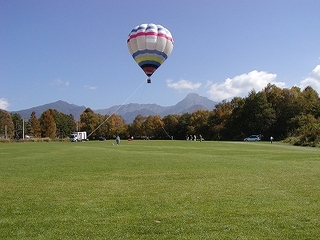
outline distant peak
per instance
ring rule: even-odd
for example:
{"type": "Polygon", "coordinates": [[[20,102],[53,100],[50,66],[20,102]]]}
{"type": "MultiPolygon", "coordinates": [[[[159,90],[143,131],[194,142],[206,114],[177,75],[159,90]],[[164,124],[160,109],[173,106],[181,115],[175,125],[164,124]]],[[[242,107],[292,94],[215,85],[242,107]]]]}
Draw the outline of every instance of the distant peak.
{"type": "Polygon", "coordinates": [[[189,97],[191,97],[198,96],[196,97],[200,96],[196,93],[190,93],[186,96],[189,97]]]}

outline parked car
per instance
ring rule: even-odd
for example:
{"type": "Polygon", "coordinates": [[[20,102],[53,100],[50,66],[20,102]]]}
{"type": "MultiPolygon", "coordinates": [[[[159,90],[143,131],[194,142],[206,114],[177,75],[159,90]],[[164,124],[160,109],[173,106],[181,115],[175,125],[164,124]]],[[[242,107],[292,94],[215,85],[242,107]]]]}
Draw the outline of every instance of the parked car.
{"type": "Polygon", "coordinates": [[[260,141],[261,140],[259,135],[252,135],[244,139],[244,141],[260,141]]]}

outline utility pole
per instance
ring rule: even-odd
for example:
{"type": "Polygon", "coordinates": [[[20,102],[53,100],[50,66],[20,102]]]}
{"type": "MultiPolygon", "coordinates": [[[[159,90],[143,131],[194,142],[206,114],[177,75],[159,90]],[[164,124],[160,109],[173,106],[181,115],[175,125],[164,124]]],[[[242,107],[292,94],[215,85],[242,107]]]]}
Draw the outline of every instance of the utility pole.
{"type": "Polygon", "coordinates": [[[23,125],[23,141],[24,139],[25,134],[24,131],[24,118],[22,119],[23,125]]]}

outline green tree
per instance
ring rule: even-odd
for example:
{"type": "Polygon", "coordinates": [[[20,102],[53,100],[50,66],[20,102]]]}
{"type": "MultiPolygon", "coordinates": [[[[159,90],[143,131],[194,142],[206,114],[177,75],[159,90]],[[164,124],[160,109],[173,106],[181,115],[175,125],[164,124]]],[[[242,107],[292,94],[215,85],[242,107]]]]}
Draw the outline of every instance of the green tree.
{"type": "Polygon", "coordinates": [[[295,134],[294,135],[295,137],[293,142],[291,142],[295,145],[304,146],[310,146],[314,147],[316,146],[320,146],[320,120],[315,121],[317,122],[308,123],[295,130],[295,134]]]}
{"type": "Polygon", "coordinates": [[[256,133],[258,134],[265,133],[275,121],[275,114],[274,110],[271,105],[267,100],[265,92],[258,92],[252,91],[249,95],[245,100],[242,111],[241,121],[241,125],[243,132],[247,135],[256,133]]]}
{"type": "Polygon", "coordinates": [[[23,138],[23,129],[24,125],[23,120],[19,114],[18,113],[15,113],[11,114],[13,125],[14,123],[14,135],[16,139],[23,138]]]}
{"type": "Polygon", "coordinates": [[[274,107],[276,115],[276,120],[272,130],[274,136],[275,136],[279,139],[283,139],[285,138],[294,131],[293,127],[290,123],[292,118],[302,114],[302,107],[300,99],[300,95],[301,91],[298,87],[294,87],[290,89],[282,89],[280,93],[275,100],[276,103],[271,103],[274,107]]]}
{"type": "Polygon", "coordinates": [[[291,119],[290,124],[292,127],[292,129],[296,129],[293,131],[296,132],[296,130],[302,128],[303,126],[315,124],[319,121],[311,114],[301,114],[291,119]]]}
{"type": "Polygon", "coordinates": [[[206,134],[208,129],[208,119],[210,115],[209,111],[208,111],[200,109],[196,111],[195,111],[192,113],[190,118],[189,125],[193,126],[194,129],[195,130],[191,133],[197,135],[201,135],[206,138],[206,134]]]}
{"type": "Polygon", "coordinates": [[[163,126],[165,131],[164,132],[166,136],[162,136],[165,138],[170,136],[174,136],[172,137],[179,139],[178,136],[178,131],[179,117],[176,115],[170,115],[163,117],[162,122],[163,122],[163,126]]]}
{"type": "Polygon", "coordinates": [[[191,135],[189,134],[193,133],[193,129],[190,129],[190,126],[189,126],[191,114],[187,113],[183,113],[178,119],[178,123],[177,136],[178,139],[185,139],[187,135],[191,135]]]}
{"type": "Polygon", "coordinates": [[[58,110],[52,109],[49,110],[53,117],[56,124],[56,132],[55,134],[57,138],[64,138],[69,136],[76,128],[76,123],[72,115],[68,115],[57,111],[58,110]]]}
{"type": "Polygon", "coordinates": [[[231,100],[230,105],[229,107],[226,107],[226,112],[230,111],[231,114],[225,117],[224,128],[221,129],[221,139],[226,140],[238,140],[243,138],[246,134],[243,132],[242,125],[243,110],[245,103],[245,98],[237,97],[236,97],[231,100]]]}
{"type": "Polygon", "coordinates": [[[301,93],[300,95],[301,107],[304,115],[305,114],[311,114],[316,118],[320,117],[320,99],[318,94],[311,86],[307,86],[301,93]]]}
{"type": "Polygon", "coordinates": [[[141,138],[146,136],[146,133],[144,127],[144,123],[147,117],[143,116],[140,114],[136,116],[131,126],[130,127],[130,135],[134,136],[136,138],[141,138]]]}
{"type": "Polygon", "coordinates": [[[224,100],[220,103],[216,104],[215,109],[209,114],[207,125],[208,123],[208,131],[205,132],[203,136],[206,138],[212,139],[216,139],[216,140],[225,138],[224,137],[224,132],[226,128],[226,124],[228,120],[229,120],[232,113],[233,109],[231,101],[228,101],[224,100]]]}

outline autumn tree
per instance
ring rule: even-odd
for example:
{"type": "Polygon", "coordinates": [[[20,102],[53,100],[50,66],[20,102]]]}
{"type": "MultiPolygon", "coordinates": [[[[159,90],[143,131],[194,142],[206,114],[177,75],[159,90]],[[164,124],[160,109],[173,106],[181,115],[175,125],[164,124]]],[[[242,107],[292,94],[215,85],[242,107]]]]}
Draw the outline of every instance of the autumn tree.
{"type": "Polygon", "coordinates": [[[7,111],[3,110],[0,109],[0,136],[7,138],[11,138],[14,137],[14,126],[11,115],[7,111]]]}
{"type": "Polygon", "coordinates": [[[94,130],[98,127],[99,123],[99,119],[98,115],[93,112],[90,108],[87,108],[80,116],[80,131],[86,131],[88,135],[89,134],[93,133],[90,138],[93,139],[97,137],[95,132],[93,134],[94,130]]]}
{"type": "Polygon", "coordinates": [[[119,115],[117,114],[112,114],[109,118],[107,122],[107,126],[108,132],[109,137],[112,138],[118,135],[123,138],[126,137],[128,137],[127,126],[124,119],[119,115]]]}
{"type": "Polygon", "coordinates": [[[30,118],[27,124],[28,134],[37,138],[41,137],[41,127],[40,122],[36,116],[36,114],[34,110],[31,114],[30,118]]]}
{"type": "Polygon", "coordinates": [[[40,118],[41,131],[41,135],[44,137],[47,137],[52,139],[56,138],[56,124],[54,120],[54,118],[52,114],[52,109],[51,111],[50,109],[43,112],[40,118]]]}
{"type": "Polygon", "coordinates": [[[97,114],[97,118],[98,118],[99,125],[95,128],[97,130],[93,133],[95,137],[96,138],[97,138],[101,136],[109,138],[108,137],[108,125],[107,121],[109,117],[108,115],[97,114]]]}
{"type": "Polygon", "coordinates": [[[148,116],[145,121],[143,125],[146,133],[147,137],[151,138],[155,138],[157,139],[161,137],[162,136],[163,128],[164,126],[161,117],[158,115],[154,115],[156,116],[148,116]]]}

